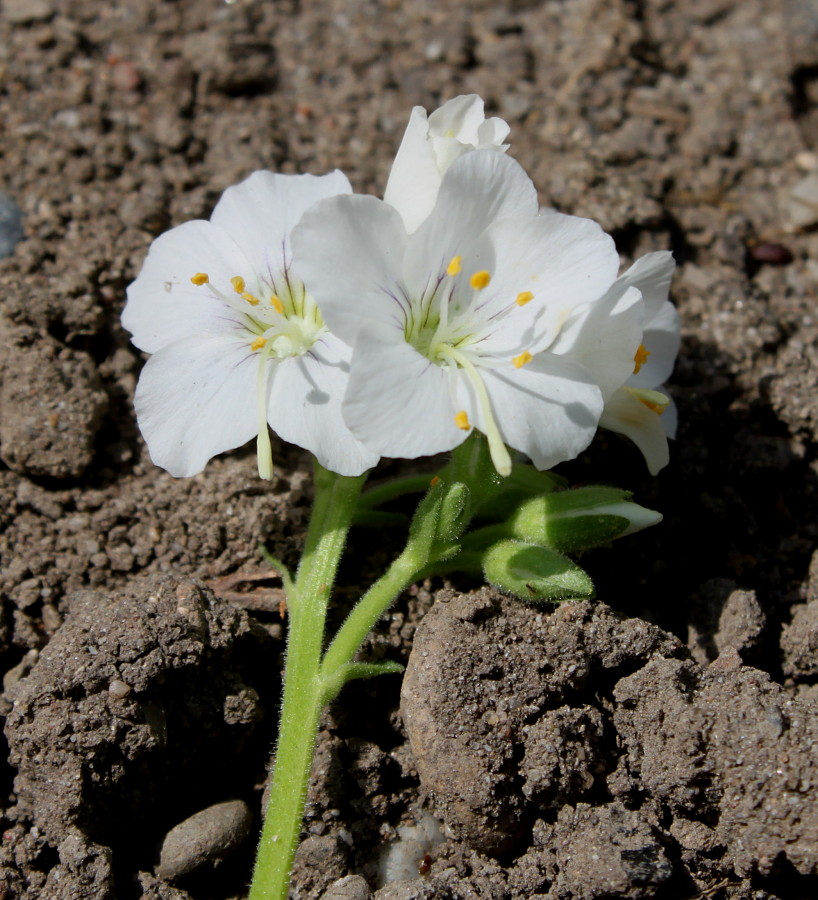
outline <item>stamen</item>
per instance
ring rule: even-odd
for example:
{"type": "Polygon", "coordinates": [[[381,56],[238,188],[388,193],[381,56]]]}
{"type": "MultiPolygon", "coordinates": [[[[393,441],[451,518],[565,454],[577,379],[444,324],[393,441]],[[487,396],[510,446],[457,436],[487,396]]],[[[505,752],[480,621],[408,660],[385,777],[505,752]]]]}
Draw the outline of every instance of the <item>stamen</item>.
{"type": "Polygon", "coordinates": [[[530,362],[533,358],[532,353],[525,351],[518,356],[513,358],[512,362],[515,368],[520,368],[530,362]]]}
{"type": "Polygon", "coordinates": [[[284,313],[284,306],[282,302],[278,296],[274,294],[270,295],[270,302],[276,312],[283,316],[284,313]]]}
{"type": "Polygon", "coordinates": [[[267,337],[259,336],[250,344],[250,348],[253,352],[259,350],[264,347],[267,343],[267,337]]]}
{"type": "Polygon", "coordinates": [[[473,427],[469,421],[467,413],[465,410],[461,410],[455,415],[454,419],[456,426],[462,430],[468,431],[473,427]]]}
{"type": "Polygon", "coordinates": [[[460,273],[462,269],[462,256],[456,255],[451,260],[446,271],[449,276],[454,276],[460,273]]]}
{"type": "Polygon", "coordinates": [[[201,286],[209,282],[209,276],[205,273],[200,272],[191,277],[190,281],[197,286],[201,286]]]}
{"type": "Polygon", "coordinates": [[[626,390],[641,403],[657,415],[661,415],[670,404],[670,400],[668,396],[660,392],[652,390],[627,387],[626,390]]]}
{"type": "Polygon", "coordinates": [[[257,421],[258,427],[257,442],[257,461],[259,476],[264,480],[271,480],[273,476],[273,468],[272,451],[267,418],[267,381],[269,373],[269,349],[259,354],[259,365],[257,381],[257,421]]]}
{"type": "Polygon", "coordinates": [[[239,293],[241,293],[241,297],[247,302],[253,306],[259,305],[260,300],[249,292],[244,291],[239,293]]]}
{"type": "MultiPolygon", "coordinates": [[[[462,368],[472,383],[478,398],[485,425],[484,430],[488,441],[491,459],[497,471],[501,476],[506,477],[511,474],[511,459],[503,440],[492,410],[491,403],[484,383],[477,369],[467,356],[447,344],[442,344],[435,348],[435,354],[441,358],[449,358],[462,368]]],[[[464,428],[460,421],[468,422],[465,410],[456,415],[455,422],[458,427],[464,428]],[[466,418],[461,421],[461,416],[466,418]]]]}
{"type": "Polygon", "coordinates": [[[490,282],[491,276],[489,272],[485,270],[480,270],[472,275],[469,280],[472,287],[476,290],[481,290],[487,286],[490,282]]]}
{"type": "Polygon", "coordinates": [[[241,295],[243,294],[246,288],[245,280],[240,276],[235,276],[230,279],[231,284],[234,288],[235,292],[241,295]]]}
{"type": "Polygon", "coordinates": [[[516,298],[515,303],[519,306],[523,306],[530,302],[534,297],[533,293],[529,291],[525,291],[518,294],[516,298]]]}
{"type": "Polygon", "coordinates": [[[648,358],[651,354],[651,352],[646,350],[645,345],[640,344],[634,356],[634,365],[633,374],[637,374],[640,370],[642,366],[646,363],[648,358]]]}

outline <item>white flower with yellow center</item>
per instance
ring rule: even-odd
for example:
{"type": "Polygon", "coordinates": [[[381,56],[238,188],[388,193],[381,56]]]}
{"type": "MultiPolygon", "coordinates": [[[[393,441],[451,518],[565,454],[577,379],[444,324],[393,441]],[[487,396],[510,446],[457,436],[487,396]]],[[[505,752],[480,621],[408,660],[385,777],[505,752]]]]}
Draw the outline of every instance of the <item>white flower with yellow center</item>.
{"type": "Polygon", "coordinates": [[[542,469],[578,455],[593,438],[602,408],[602,394],[589,371],[573,357],[570,343],[553,352],[562,328],[574,310],[602,296],[617,276],[618,258],[612,241],[593,221],[557,214],[539,216],[536,189],[517,163],[497,152],[475,151],[455,161],[444,177],[434,209],[418,231],[408,234],[396,209],[372,197],[343,195],[313,206],[293,232],[294,257],[331,329],[353,347],[350,380],[342,414],[353,433],[378,455],[413,458],[450,450],[462,442],[474,426],[487,436],[495,466],[502,475],[511,471],[506,444],[525,453],[542,469]],[[350,315],[349,297],[355,298],[356,315],[350,315]]]}
{"type": "Polygon", "coordinates": [[[138,422],[154,462],[178,477],[198,474],[211,457],[257,438],[259,474],[266,479],[273,475],[268,424],[282,438],[310,450],[324,467],[344,475],[358,475],[377,462],[377,456],[353,437],[341,418],[341,401],[347,384],[350,347],[328,330],[315,303],[291,262],[290,232],[306,210],[319,200],[351,191],[347,178],[337,171],[324,176],[290,175],[258,172],[224,192],[209,221],[197,220],[178,226],[154,241],[138,278],[130,285],[122,320],[136,346],[151,354],[140,376],[135,398],[138,422]]]}
{"type": "Polygon", "coordinates": [[[429,115],[423,107],[414,107],[388,179],[384,200],[399,211],[409,234],[417,229],[433,208],[443,176],[450,165],[463,154],[478,149],[489,149],[504,152],[510,145],[503,143],[510,130],[508,124],[500,118],[485,118],[483,100],[476,94],[454,97],[429,115]]]}

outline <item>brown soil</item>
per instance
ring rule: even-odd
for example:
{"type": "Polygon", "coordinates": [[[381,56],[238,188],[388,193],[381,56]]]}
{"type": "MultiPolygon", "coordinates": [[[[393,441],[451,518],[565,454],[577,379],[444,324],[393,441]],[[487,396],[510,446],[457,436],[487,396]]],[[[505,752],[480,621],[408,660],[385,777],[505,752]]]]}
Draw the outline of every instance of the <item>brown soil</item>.
{"type": "MultiPolygon", "coordinates": [[[[278,477],[263,486],[246,450],[212,462],[201,476],[180,482],[152,466],[135,427],[131,400],[141,361],[118,322],[125,293],[155,235],[187,219],[208,216],[221,191],[257,168],[318,173],[341,167],[360,191],[380,192],[411,106],[476,91],[512,126],[512,152],[536,181],[544,204],[597,219],[616,239],[625,262],[651,249],[672,248],[680,265],[672,293],[682,316],[684,344],[672,385],[682,422],[669,468],[651,480],[634,448],[604,435],[564,475],[620,484],[666,515],[661,527],[585,557],[601,602],[534,610],[467,583],[426,583],[403,596],[365,649],[374,658],[411,659],[402,699],[398,677],[351,686],[324,718],[293,891],[298,898],[548,898],[807,898],[818,896],[818,734],[818,520],[818,210],[796,201],[818,178],[818,13],[808,0],[611,0],[480,3],[316,3],[198,0],[4,0],[0,6],[0,186],[21,208],[26,237],[0,265],[0,656],[8,763],[0,771],[0,897],[24,900],[218,900],[244,897],[275,726],[282,636],[281,589],[255,552],[262,539],[289,564],[296,561],[310,502],[308,459],[294,448],[277,448],[278,477]]],[[[398,536],[356,530],[338,594],[339,611],[397,549],[398,536]]]]}

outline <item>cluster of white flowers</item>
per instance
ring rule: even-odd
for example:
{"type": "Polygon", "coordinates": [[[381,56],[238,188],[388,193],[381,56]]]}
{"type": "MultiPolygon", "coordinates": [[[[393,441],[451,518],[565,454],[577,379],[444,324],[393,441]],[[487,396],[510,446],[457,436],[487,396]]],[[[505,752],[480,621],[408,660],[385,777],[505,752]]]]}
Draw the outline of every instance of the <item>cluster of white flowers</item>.
{"type": "Polygon", "coordinates": [[[506,151],[507,123],[484,117],[482,100],[474,95],[454,98],[428,117],[421,107],[413,111],[382,199],[354,194],[340,171],[323,176],[256,173],[223,194],[210,220],[185,223],[156,239],[129,294],[122,320],[136,346],[150,354],[135,392],[138,421],[154,461],[175,476],[198,474],[210,458],[256,437],[261,477],[272,476],[269,429],[312,452],[323,466],[342,475],[360,475],[383,456],[412,458],[453,450],[476,428],[486,436],[498,473],[510,472],[509,447],[527,455],[540,470],[575,457],[590,443],[599,424],[636,442],[653,474],[668,462],[667,436],[673,434],[676,412],[661,386],[672,370],[679,343],[678,317],[667,296],[674,265],[670,252],[649,253],[618,278],[619,258],[611,238],[593,221],[540,209],[534,184],[506,151]]]}

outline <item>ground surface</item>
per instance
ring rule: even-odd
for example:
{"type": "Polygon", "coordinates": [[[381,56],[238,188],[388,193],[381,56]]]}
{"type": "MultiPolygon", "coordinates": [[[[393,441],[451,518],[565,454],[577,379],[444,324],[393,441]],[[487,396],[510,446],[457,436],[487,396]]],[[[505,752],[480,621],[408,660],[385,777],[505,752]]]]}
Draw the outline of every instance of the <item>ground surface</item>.
{"type": "MultiPolygon", "coordinates": [[[[164,0],[4,0],[0,7],[0,185],[22,209],[25,238],[0,266],[0,652],[8,762],[0,770],[0,897],[215,900],[244,895],[274,726],[282,629],[279,586],[255,556],[260,539],[294,563],[310,502],[307,460],[295,449],[277,449],[278,479],[261,487],[248,452],[214,461],[200,477],[178,482],[152,466],[133,422],[132,396],[141,361],[118,322],[126,284],[135,277],[151,239],[168,227],[209,213],[222,190],[256,169],[321,173],[339,166],[359,191],[380,192],[410,108],[477,91],[512,127],[512,152],[531,174],[546,205],[598,219],[616,238],[624,263],[649,249],[672,248],[680,265],[672,294],[682,316],[684,345],[672,384],[682,423],[669,468],[651,480],[633,447],[603,438],[564,474],[620,484],[666,515],[662,527],[586,558],[602,603],[534,611],[468,584],[427,583],[401,598],[367,653],[410,662],[402,698],[398,678],[352,688],[324,719],[294,893],[301,898],[516,898],[806,898],[818,896],[818,689],[818,465],[818,155],[818,13],[811,0],[663,0],[475,3],[164,0]],[[398,837],[377,875],[377,856],[398,837]]],[[[355,533],[339,605],[382,568],[395,548],[387,534],[355,533]]]]}

